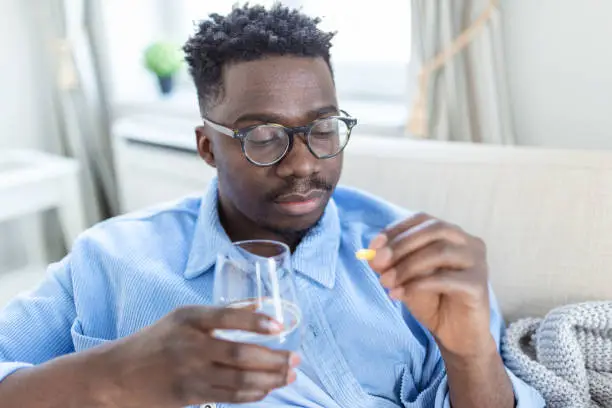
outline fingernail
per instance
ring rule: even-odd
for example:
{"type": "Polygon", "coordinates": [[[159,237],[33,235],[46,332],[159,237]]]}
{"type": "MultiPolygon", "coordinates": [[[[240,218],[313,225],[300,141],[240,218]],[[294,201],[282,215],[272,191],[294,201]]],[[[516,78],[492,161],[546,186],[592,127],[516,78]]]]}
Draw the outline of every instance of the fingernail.
{"type": "Polygon", "coordinates": [[[292,383],[296,380],[297,376],[296,372],[294,370],[290,370],[287,375],[287,384],[291,384],[292,383]]]}
{"type": "MultiPolygon", "coordinates": [[[[257,390],[247,391],[249,390],[244,390],[244,395],[247,399],[255,401],[264,399],[268,394],[269,392],[257,390]]],[[[215,405],[212,405],[208,404],[199,405],[202,407],[211,407],[215,405]]]]}
{"type": "Polygon", "coordinates": [[[370,244],[370,248],[376,250],[383,247],[387,242],[387,236],[384,234],[379,234],[372,240],[370,244]]]}
{"type": "Polygon", "coordinates": [[[284,329],[283,328],[281,324],[273,320],[269,319],[262,319],[264,320],[260,321],[260,325],[263,329],[272,333],[280,332],[284,329]]]}
{"type": "Polygon", "coordinates": [[[292,367],[296,367],[300,365],[301,359],[299,355],[295,353],[291,353],[289,361],[289,365],[292,367]]]}
{"type": "Polygon", "coordinates": [[[404,293],[404,289],[400,287],[400,288],[393,289],[389,294],[390,297],[397,300],[400,300],[404,293]]]}

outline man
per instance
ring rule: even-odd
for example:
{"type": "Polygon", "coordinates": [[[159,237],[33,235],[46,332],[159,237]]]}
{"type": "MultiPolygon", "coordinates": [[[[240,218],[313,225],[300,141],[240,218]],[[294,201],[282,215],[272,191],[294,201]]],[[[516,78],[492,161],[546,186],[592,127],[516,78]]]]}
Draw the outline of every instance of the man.
{"type": "Polygon", "coordinates": [[[339,108],[330,63],[331,34],[318,30],[317,20],[280,6],[269,9],[245,6],[203,22],[184,48],[197,89],[204,125],[196,129],[198,154],[219,173],[203,199],[188,199],[172,205],[111,220],[83,233],[66,259],[51,266],[47,280],[32,294],[13,301],[0,316],[0,407],[177,407],[214,401],[218,403],[247,403],[254,407],[497,407],[543,407],[540,396],[506,370],[497,349],[504,324],[488,288],[484,243],[455,226],[422,214],[408,216],[390,205],[358,191],[336,187],[342,168],[342,153],[356,120],[339,108]],[[250,311],[210,308],[215,257],[236,240],[273,239],[290,245],[306,328],[299,354],[215,339],[210,332],[222,328],[271,333],[276,329],[273,320],[250,311]],[[369,265],[355,258],[355,251],[368,246],[378,253],[369,265]]]}

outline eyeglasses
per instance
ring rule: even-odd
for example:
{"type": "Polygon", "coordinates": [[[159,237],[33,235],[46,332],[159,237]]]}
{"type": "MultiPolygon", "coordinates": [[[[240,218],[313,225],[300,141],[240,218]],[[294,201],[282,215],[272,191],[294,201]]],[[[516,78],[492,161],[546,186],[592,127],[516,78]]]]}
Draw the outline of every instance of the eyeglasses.
{"type": "Polygon", "coordinates": [[[204,117],[203,122],[216,131],[236,139],[240,140],[243,152],[248,161],[257,166],[271,166],[281,161],[292,148],[296,134],[301,134],[310,152],[318,159],[330,159],[341,153],[348,143],[352,129],[357,123],[357,119],[351,117],[345,111],[340,111],[343,115],[321,118],[305,126],[297,127],[287,127],[277,124],[264,124],[251,126],[241,129],[232,129],[216,123],[204,117]]]}

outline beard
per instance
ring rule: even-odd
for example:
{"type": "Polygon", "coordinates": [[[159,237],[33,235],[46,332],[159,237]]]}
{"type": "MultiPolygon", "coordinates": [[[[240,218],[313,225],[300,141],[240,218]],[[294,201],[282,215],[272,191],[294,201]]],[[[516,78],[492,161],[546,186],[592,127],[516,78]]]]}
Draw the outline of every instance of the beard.
{"type": "Polygon", "coordinates": [[[323,214],[313,225],[307,228],[303,229],[280,228],[270,225],[264,225],[263,227],[270,232],[278,236],[283,241],[289,243],[295,243],[294,245],[290,245],[292,252],[302,240],[308,233],[319,226],[322,220],[323,214]]]}

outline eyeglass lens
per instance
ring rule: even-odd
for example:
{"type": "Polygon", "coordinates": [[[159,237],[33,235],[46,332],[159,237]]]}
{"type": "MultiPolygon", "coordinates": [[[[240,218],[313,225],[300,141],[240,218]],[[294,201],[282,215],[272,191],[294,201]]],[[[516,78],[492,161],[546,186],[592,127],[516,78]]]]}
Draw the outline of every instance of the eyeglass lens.
{"type": "MultiPolygon", "coordinates": [[[[244,147],[245,153],[249,159],[256,163],[264,165],[273,163],[280,159],[286,152],[289,146],[290,140],[289,135],[282,127],[270,125],[262,125],[253,129],[245,136],[244,143],[244,147]]],[[[319,158],[325,158],[333,156],[340,152],[347,143],[349,134],[349,128],[343,120],[336,118],[327,118],[316,121],[306,139],[309,146],[313,153],[319,158]]]]}

